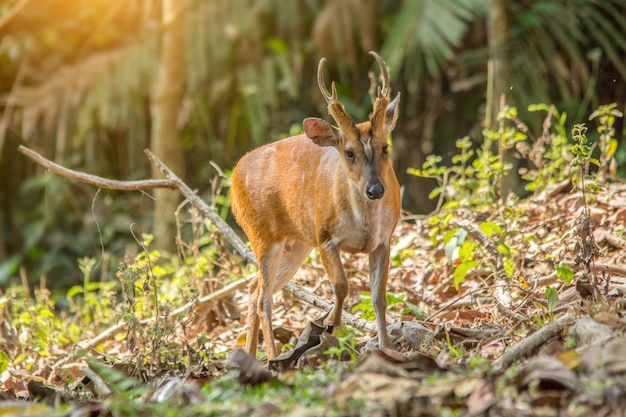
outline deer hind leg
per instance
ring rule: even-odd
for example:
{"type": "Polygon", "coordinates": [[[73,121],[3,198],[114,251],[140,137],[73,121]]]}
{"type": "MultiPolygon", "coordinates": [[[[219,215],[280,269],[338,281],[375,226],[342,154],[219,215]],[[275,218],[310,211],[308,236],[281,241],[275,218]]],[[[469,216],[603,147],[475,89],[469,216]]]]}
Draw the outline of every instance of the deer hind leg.
{"type": "Polygon", "coordinates": [[[254,356],[258,345],[259,327],[260,322],[265,340],[268,358],[272,359],[276,356],[276,352],[274,342],[272,322],[273,294],[277,273],[280,263],[285,240],[271,244],[262,243],[259,247],[253,247],[256,256],[259,263],[259,269],[257,278],[250,283],[249,290],[248,321],[248,328],[246,340],[246,352],[254,356]]]}
{"type": "Polygon", "coordinates": [[[312,247],[303,243],[293,240],[287,240],[284,247],[274,286],[274,292],[276,292],[284,287],[293,277],[311,251],[312,247]]]}
{"type": "Polygon", "coordinates": [[[258,292],[259,276],[257,273],[257,277],[252,280],[248,286],[249,294],[249,298],[247,322],[248,327],[246,337],[246,352],[255,357],[258,344],[260,322],[257,308],[258,304],[258,292]]]}

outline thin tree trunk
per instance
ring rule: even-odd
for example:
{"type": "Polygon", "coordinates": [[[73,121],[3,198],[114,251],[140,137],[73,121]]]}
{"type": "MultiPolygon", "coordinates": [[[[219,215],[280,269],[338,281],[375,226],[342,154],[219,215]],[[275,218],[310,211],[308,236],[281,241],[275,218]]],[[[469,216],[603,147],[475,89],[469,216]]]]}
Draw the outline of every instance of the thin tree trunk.
{"type": "MultiPolygon", "coordinates": [[[[155,155],[159,158],[179,176],[184,178],[184,164],[182,147],[177,124],[180,105],[182,100],[185,81],[185,16],[187,5],[187,0],[162,0],[162,28],[161,49],[157,79],[151,100],[152,135],[151,148],[155,155]]],[[[160,189],[155,191],[156,203],[152,231],[155,237],[154,246],[159,249],[174,250],[175,246],[176,225],[174,213],[180,200],[180,195],[176,191],[160,189]]],[[[152,174],[154,178],[162,178],[161,172],[153,167],[152,174]]]]}
{"type": "MultiPolygon", "coordinates": [[[[506,45],[509,30],[508,11],[509,0],[490,0],[488,19],[488,40],[493,73],[492,71],[493,83],[493,94],[488,98],[491,104],[487,110],[489,112],[485,119],[486,127],[497,128],[497,124],[496,117],[506,99],[506,95],[509,89],[510,82],[509,61],[506,45]]],[[[503,178],[498,186],[499,196],[504,202],[509,192],[515,192],[520,184],[519,176],[517,172],[518,168],[518,162],[513,156],[511,151],[500,153],[505,162],[511,163],[513,167],[507,176],[503,178]]]]}
{"type": "Polygon", "coordinates": [[[493,64],[493,81],[494,85],[493,92],[491,99],[491,119],[486,121],[487,127],[494,126],[497,114],[500,109],[500,99],[503,94],[506,94],[508,81],[508,65],[505,47],[508,31],[508,23],[507,12],[508,0],[490,0],[488,19],[488,41],[490,52],[490,57],[493,64]]]}

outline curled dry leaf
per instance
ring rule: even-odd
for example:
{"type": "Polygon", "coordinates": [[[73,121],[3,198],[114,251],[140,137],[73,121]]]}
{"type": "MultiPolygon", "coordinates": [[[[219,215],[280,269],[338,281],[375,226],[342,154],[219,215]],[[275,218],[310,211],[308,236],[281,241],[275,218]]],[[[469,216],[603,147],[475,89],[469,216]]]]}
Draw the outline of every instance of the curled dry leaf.
{"type": "Polygon", "coordinates": [[[538,390],[557,391],[576,391],[580,388],[580,383],[575,373],[570,370],[567,366],[557,359],[549,357],[535,357],[528,362],[514,380],[516,387],[520,390],[526,390],[531,383],[535,384],[538,390]]]}
{"type": "Polygon", "coordinates": [[[270,373],[253,357],[240,349],[236,349],[231,351],[228,355],[226,365],[228,368],[240,370],[237,378],[239,382],[245,385],[256,385],[268,381],[270,378],[270,373]]]}
{"type": "Polygon", "coordinates": [[[338,346],[337,340],[333,337],[334,343],[327,338],[324,339],[324,343],[322,343],[322,335],[331,336],[326,327],[317,324],[313,322],[309,322],[298,339],[295,348],[285,351],[275,358],[269,361],[268,365],[269,369],[279,372],[294,368],[299,359],[308,351],[323,344],[326,349],[324,352],[332,347],[338,346]]]}

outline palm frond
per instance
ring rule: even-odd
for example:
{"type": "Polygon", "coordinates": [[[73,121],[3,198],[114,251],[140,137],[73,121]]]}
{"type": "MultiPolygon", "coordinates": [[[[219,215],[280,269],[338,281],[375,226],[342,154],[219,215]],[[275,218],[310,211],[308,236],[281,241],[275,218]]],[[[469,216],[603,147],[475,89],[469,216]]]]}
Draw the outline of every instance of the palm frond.
{"type": "Polygon", "coordinates": [[[486,15],[486,0],[426,0],[420,1],[406,0],[396,15],[383,45],[382,52],[390,68],[392,78],[396,77],[401,67],[407,69],[407,76],[420,78],[426,73],[435,78],[439,77],[455,54],[471,22],[486,15]]]}

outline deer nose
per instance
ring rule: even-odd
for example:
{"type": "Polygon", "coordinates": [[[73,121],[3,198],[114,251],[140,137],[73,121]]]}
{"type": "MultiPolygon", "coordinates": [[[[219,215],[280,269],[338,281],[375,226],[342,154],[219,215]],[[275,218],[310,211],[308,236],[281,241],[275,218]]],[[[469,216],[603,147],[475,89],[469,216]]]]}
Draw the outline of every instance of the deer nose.
{"type": "Polygon", "coordinates": [[[366,197],[371,200],[381,199],[383,196],[385,191],[381,183],[374,183],[376,184],[369,185],[366,190],[366,197]]]}

